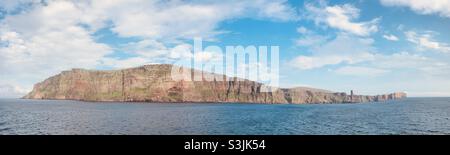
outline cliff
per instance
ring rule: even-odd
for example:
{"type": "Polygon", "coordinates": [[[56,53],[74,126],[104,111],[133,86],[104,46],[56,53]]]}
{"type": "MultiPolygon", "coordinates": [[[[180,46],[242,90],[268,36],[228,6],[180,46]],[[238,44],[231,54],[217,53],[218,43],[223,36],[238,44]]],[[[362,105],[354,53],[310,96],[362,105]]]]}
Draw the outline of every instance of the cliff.
{"type": "MultiPolygon", "coordinates": [[[[140,67],[113,71],[94,71],[79,69],[74,69],[70,71],[65,71],[58,75],[51,77],[44,81],[35,85],[33,91],[24,97],[26,99],[45,99],[68,100],[95,101],[145,102],[177,103],[178,102],[227,102],[280,104],[287,103],[299,104],[312,103],[346,103],[375,102],[398,99],[406,97],[406,93],[395,93],[391,94],[374,96],[348,95],[344,93],[337,93],[320,89],[306,88],[279,89],[273,92],[264,92],[260,91],[266,87],[257,82],[227,77],[223,75],[211,74],[224,79],[221,80],[217,79],[210,81],[203,80],[201,81],[176,81],[172,80],[171,75],[172,65],[148,65],[140,67]],[[233,80],[225,81],[226,77],[233,80]]],[[[195,70],[191,70],[191,72],[200,72],[195,70]]]]}

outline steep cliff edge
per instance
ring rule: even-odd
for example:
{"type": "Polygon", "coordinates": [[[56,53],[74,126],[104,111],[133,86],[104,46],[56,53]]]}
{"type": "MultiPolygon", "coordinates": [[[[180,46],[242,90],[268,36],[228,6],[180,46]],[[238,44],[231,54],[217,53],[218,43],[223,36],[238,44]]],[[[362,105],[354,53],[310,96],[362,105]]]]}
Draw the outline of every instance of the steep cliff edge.
{"type": "MultiPolygon", "coordinates": [[[[171,75],[172,65],[148,65],[140,67],[113,71],[94,71],[79,69],[74,69],[70,71],[65,71],[42,82],[35,85],[33,91],[24,97],[26,99],[46,99],[69,100],[94,101],[113,101],[136,102],[159,102],[163,103],[192,102],[230,102],[253,103],[281,104],[286,103],[301,104],[312,103],[346,103],[375,102],[405,98],[406,93],[396,93],[384,95],[373,96],[351,95],[323,90],[310,88],[279,89],[273,92],[262,92],[265,86],[257,82],[207,73],[202,73],[213,75],[220,78],[212,81],[203,80],[201,81],[176,81],[172,80],[171,75]]],[[[193,69],[192,72],[200,72],[193,69]]]]}

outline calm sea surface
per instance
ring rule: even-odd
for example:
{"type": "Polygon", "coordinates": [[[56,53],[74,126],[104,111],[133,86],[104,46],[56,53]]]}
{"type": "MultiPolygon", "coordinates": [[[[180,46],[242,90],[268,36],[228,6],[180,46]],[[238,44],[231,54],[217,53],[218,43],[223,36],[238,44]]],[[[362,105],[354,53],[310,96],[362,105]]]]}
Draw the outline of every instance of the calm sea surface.
{"type": "Polygon", "coordinates": [[[281,134],[285,135],[298,134],[385,134],[450,134],[450,98],[409,98],[404,100],[381,103],[357,104],[305,105],[263,105],[241,104],[181,104],[129,103],[95,103],[71,101],[51,101],[8,99],[0,99],[0,134],[131,134],[233,134],[263,134],[276,135],[281,134]]]}

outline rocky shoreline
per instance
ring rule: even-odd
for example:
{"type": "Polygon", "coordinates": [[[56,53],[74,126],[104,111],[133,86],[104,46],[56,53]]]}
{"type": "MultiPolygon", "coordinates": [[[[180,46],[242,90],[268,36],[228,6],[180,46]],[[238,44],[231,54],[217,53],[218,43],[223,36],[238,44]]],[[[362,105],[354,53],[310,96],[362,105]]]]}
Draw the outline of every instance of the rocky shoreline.
{"type": "MultiPolygon", "coordinates": [[[[382,95],[370,96],[349,94],[318,89],[301,87],[295,88],[281,88],[271,92],[264,92],[260,90],[266,88],[263,84],[253,81],[227,77],[227,76],[214,74],[213,76],[232,80],[194,81],[186,81],[184,80],[176,81],[171,78],[172,65],[147,65],[139,67],[127,69],[110,71],[98,71],[79,69],[75,69],[63,72],[35,85],[33,91],[22,98],[27,99],[75,100],[83,101],[106,102],[144,102],[167,103],[250,103],[273,104],[302,104],[347,103],[381,102],[391,100],[406,98],[406,94],[401,92],[382,95]]],[[[196,70],[190,70],[193,72],[200,72],[196,70]]],[[[213,75],[210,73],[200,73],[207,74],[213,75]]]]}

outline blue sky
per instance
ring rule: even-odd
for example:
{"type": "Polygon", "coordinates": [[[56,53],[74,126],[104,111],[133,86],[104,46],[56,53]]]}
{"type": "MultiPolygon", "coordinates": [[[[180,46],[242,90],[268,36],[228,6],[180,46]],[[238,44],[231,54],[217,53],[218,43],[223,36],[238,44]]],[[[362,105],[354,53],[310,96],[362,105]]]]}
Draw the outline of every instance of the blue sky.
{"type": "Polygon", "coordinates": [[[201,37],[206,40],[205,45],[215,45],[223,47],[230,45],[280,46],[280,85],[286,87],[307,86],[345,92],[352,90],[360,94],[378,94],[404,90],[411,96],[450,96],[450,9],[450,0],[368,0],[338,1],[282,0],[216,1],[204,0],[182,1],[137,0],[129,1],[89,1],[79,0],[65,1],[7,0],[0,3],[0,97],[16,97],[24,94],[32,89],[33,84],[59,72],[73,68],[104,69],[114,69],[139,66],[154,63],[169,63],[188,57],[191,50],[194,37],[201,37]]]}

